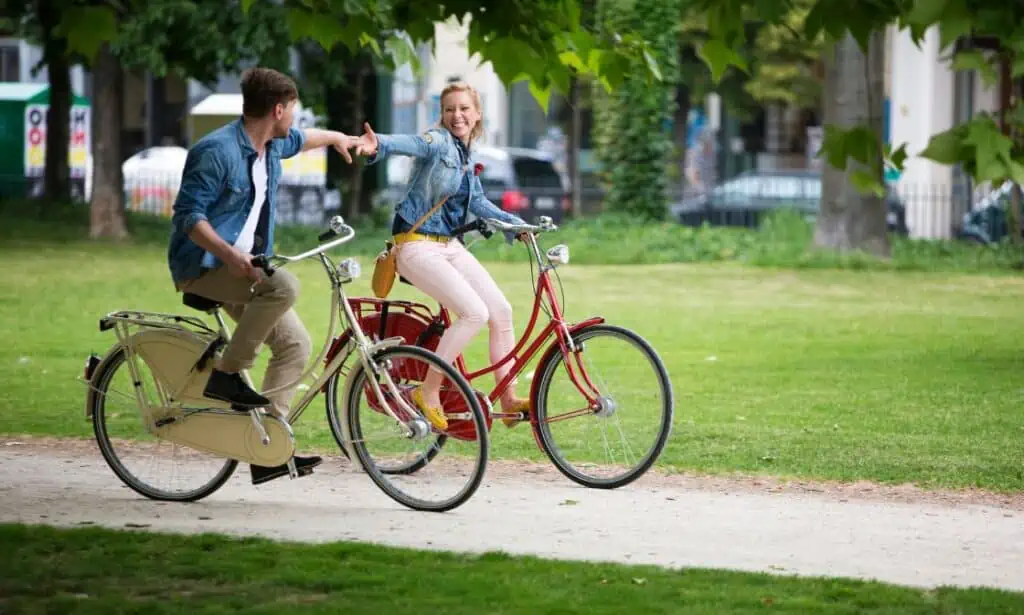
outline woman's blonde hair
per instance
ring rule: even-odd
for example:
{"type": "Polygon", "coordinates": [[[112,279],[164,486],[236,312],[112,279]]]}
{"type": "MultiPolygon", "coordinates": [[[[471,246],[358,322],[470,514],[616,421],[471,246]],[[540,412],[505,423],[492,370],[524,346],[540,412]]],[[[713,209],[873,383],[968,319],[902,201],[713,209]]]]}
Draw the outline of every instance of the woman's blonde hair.
{"type": "Polygon", "coordinates": [[[442,91],[440,97],[440,118],[439,123],[443,128],[444,108],[445,100],[448,95],[454,92],[465,92],[470,94],[472,100],[480,117],[470,133],[470,144],[483,135],[483,113],[480,95],[472,86],[463,81],[456,81],[448,84],[442,91]]]}

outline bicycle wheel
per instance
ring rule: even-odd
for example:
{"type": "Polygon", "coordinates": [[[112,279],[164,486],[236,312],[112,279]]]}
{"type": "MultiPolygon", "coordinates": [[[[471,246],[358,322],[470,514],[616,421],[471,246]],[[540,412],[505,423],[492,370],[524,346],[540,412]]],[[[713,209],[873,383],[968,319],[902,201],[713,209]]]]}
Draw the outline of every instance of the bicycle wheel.
{"type": "Polygon", "coordinates": [[[542,449],[565,476],[586,487],[611,489],[629,484],[645,473],[657,459],[664,447],[671,431],[673,415],[673,391],[666,369],[655,351],[643,338],[629,330],[609,325],[592,325],[573,334],[580,360],[570,359],[571,376],[561,351],[550,355],[537,370],[536,429],[542,449]],[[589,407],[576,382],[589,390],[585,381],[591,382],[599,394],[600,408],[589,407]],[[619,452],[612,451],[615,444],[622,444],[619,452]],[[627,438],[627,432],[636,436],[627,438]]]}
{"type": "MultiPolygon", "coordinates": [[[[226,483],[238,465],[236,461],[215,456],[154,437],[145,426],[133,385],[133,380],[124,349],[120,348],[98,367],[94,380],[96,390],[90,396],[94,433],[102,456],[118,478],[136,492],[151,499],[182,502],[199,500],[212,494],[226,483]]],[[[156,381],[144,360],[136,356],[140,379],[138,390],[152,405],[159,405],[156,381]]]]}
{"type": "MultiPolygon", "coordinates": [[[[325,391],[325,403],[328,422],[333,436],[343,455],[350,460],[350,456],[346,446],[343,426],[344,416],[340,411],[344,406],[338,402],[338,395],[344,395],[340,374],[336,371],[328,380],[325,391]]],[[[390,465],[386,464],[383,459],[377,468],[384,474],[411,474],[424,467],[439,454],[447,439],[447,434],[433,432],[434,442],[432,446],[426,446],[420,455],[408,458],[391,460],[390,465]]]]}
{"type": "Polygon", "coordinates": [[[346,432],[334,437],[351,445],[360,464],[376,484],[392,499],[414,510],[442,512],[456,508],[468,500],[480,485],[486,468],[489,450],[488,428],[478,397],[462,375],[431,351],[413,346],[394,346],[378,352],[372,360],[381,372],[386,371],[410,409],[416,410],[410,398],[412,390],[421,383],[430,367],[445,375],[440,395],[449,425],[443,432],[434,428],[417,412],[411,416],[399,407],[383,376],[377,373],[372,376],[381,388],[383,399],[378,398],[367,372],[360,361],[348,376],[345,398],[346,417],[337,416],[337,404],[331,421],[332,429],[343,425],[346,432]],[[401,423],[387,413],[385,405],[397,415],[401,423]],[[446,454],[443,459],[435,459],[443,447],[446,454]]]}

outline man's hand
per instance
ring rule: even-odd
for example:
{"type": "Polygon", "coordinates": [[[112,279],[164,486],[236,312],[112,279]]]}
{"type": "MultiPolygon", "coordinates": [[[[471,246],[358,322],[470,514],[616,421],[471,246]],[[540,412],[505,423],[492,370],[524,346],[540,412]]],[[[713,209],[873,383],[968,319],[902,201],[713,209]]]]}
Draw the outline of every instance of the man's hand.
{"type": "Polygon", "coordinates": [[[331,144],[334,148],[348,163],[352,163],[352,158],[349,150],[357,147],[359,143],[359,137],[352,136],[339,132],[337,132],[332,135],[334,138],[331,144]]]}
{"type": "Polygon", "coordinates": [[[371,156],[377,153],[378,146],[378,138],[368,122],[364,122],[364,134],[356,139],[357,155],[371,156]]]}
{"type": "Polygon", "coordinates": [[[225,256],[224,261],[230,272],[236,277],[247,278],[258,283],[262,278],[262,273],[260,269],[252,265],[252,256],[232,246],[230,251],[225,256]]]}
{"type": "Polygon", "coordinates": [[[313,128],[308,128],[303,131],[305,139],[303,144],[302,151],[306,151],[322,147],[329,146],[333,147],[348,163],[352,163],[352,158],[349,150],[356,147],[359,142],[359,138],[347,135],[339,131],[328,130],[313,128]]]}

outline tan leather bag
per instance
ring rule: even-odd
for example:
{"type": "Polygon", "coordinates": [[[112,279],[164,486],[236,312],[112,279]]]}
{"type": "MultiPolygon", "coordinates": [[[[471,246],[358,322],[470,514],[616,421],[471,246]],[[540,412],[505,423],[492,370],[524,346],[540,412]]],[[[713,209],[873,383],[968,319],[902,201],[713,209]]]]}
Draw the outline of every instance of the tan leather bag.
{"type": "MultiPolygon", "coordinates": [[[[398,245],[389,239],[384,250],[377,256],[371,284],[375,296],[382,299],[387,297],[393,287],[397,274],[397,255],[398,245]]],[[[448,197],[444,196],[424,216],[420,218],[407,233],[413,233],[444,204],[448,197]]]]}

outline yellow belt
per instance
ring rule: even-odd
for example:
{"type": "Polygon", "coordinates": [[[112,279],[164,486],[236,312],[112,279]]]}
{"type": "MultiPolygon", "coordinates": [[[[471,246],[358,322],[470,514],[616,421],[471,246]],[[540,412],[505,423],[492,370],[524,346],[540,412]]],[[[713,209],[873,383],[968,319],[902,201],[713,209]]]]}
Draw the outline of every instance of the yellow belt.
{"type": "Polygon", "coordinates": [[[432,241],[440,243],[446,243],[450,241],[451,237],[433,234],[409,233],[402,233],[394,235],[393,239],[396,246],[397,245],[417,241],[432,241]]]}

